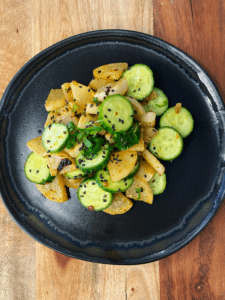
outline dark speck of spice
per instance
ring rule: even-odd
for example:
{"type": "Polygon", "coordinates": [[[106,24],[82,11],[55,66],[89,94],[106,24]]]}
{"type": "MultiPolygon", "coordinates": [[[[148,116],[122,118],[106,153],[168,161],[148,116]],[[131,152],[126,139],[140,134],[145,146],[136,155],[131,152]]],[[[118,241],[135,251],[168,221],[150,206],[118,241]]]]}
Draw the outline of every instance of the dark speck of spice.
{"type": "Polygon", "coordinates": [[[98,73],[101,73],[101,70],[99,70],[98,73]]]}
{"type": "Polygon", "coordinates": [[[131,154],[131,156],[132,158],[134,154],[131,154]]]}
{"type": "Polygon", "coordinates": [[[82,86],[79,86],[79,88],[82,88],[82,86]]]}

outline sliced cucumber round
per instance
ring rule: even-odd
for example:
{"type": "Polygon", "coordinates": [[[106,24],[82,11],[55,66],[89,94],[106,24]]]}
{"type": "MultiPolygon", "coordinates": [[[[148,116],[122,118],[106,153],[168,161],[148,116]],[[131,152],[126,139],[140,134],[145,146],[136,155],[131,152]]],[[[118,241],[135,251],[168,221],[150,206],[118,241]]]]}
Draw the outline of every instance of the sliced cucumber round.
{"type": "Polygon", "coordinates": [[[110,176],[109,172],[102,170],[96,173],[96,181],[99,186],[105,191],[112,192],[112,193],[123,192],[127,190],[133,183],[134,179],[132,178],[128,179],[126,178],[116,182],[113,182],[110,176]]]}
{"type": "Polygon", "coordinates": [[[137,64],[133,66],[128,70],[127,70],[123,73],[123,77],[127,78],[129,88],[128,89],[127,95],[132,97],[138,100],[142,100],[148,96],[150,95],[154,86],[154,82],[153,73],[151,69],[146,65],[142,64],[137,64]]]}
{"type": "Polygon", "coordinates": [[[135,174],[139,171],[140,167],[140,163],[137,159],[135,166],[134,167],[130,173],[126,178],[129,179],[135,176],[135,174]]]}
{"type": "Polygon", "coordinates": [[[52,123],[44,129],[42,136],[42,143],[44,147],[48,153],[57,153],[62,151],[66,146],[67,142],[69,138],[69,132],[67,126],[59,123],[52,123]]]}
{"type": "Polygon", "coordinates": [[[179,132],[173,128],[169,127],[163,127],[158,129],[158,133],[151,141],[149,145],[149,149],[153,155],[160,159],[169,161],[173,160],[181,154],[183,147],[183,139],[179,132]]]}
{"type": "Polygon", "coordinates": [[[172,127],[179,131],[183,138],[187,137],[192,131],[194,126],[194,122],[193,118],[191,114],[186,108],[182,107],[179,113],[176,113],[176,112],[173,106],[166,111],[160,119],[159,126],[163,127],[167,126],[172,127]]]}
{"type": "Polygon", "coordinates": [[[92,211],[100,211],[106,209],[111,203],[113,199],[113,194],[109,192],[105,191],[99,187],[94,178],[88,178],[82,182],[79,187],[77,192],[78,198],[82,205],[84,206],[88,209],[92,211]]]}
{"type": "Polygon", "coordinates": [[[50,171],[48,167],[47,160],[43,157],[33,152],[29,154],[25,163],[24,170],[26,176],[28,180],[34,183],[39,184],[44,184],[47,182],[51,182],[55,177],[51,175],[50,171]]]}
{"type": "Polygon", "coordinates": [[[152,92],[149,97],[150,98],[148,102],[144,107],[145,111],[147,112],[151,111],[156,113],[156,116],[161,116],[168,108],[168,99],[161,89],[154,87],[152,92]]]}
{"type": "Polygon", "coordinates": [[[107,143],[106,145],[102,147],[102,148],[93,159],[92,155],[87,157],[82,154],[79,155],[76,159],[76,163],[79,169],[83,171],[84,173],[89,174],[102,169],[106,166],[110,158],[110,151],[109,146],[107,143]]]}
{"type": "Polygon", "coordinates": [[[100,125],[107,131],[113,134],[117,132],[124,132],[126,131],[132,126],[134,113],[133,108],[129,100],[125,97],[121,95],[117,94],[117,95],[108,96],[99,107],[99,115],[98,119],[100,120],[100,125]]]}
{"type": "Polygon", "coordinates": [[[164,189],[165,190],[167,182],[166,181],[166,175],[164,172],[161,176],[156,172],[152,178],[148,183],[153,193],[153,195],[157,195],[163,193],[164,189]]]}
{"type": "Polygon", "coordinates": [[[81,178],[86,176],[86,173],[81,170],[78,168],[76,170],[66,173],[65,176],[66,176],[70,179],[76,179],[81,178]]]}

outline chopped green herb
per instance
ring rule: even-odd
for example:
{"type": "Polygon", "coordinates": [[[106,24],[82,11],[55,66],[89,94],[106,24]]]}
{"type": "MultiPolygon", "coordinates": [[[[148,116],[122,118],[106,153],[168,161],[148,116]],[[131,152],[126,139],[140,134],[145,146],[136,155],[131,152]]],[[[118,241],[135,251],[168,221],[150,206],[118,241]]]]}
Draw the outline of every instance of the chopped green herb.
{"type": "Polygon", "coordinates": [[[139,193],[143,192],[143,187],[139,187],[141,188],[137,188],[136,187],[135,192],[139,194],[138,195],[137,199],[134,200],[139,200],[141,196],[141,194],[139,193]]]}
{"type": "Polygon", "coordinates": [[[72,112],[76,112],[77,108],[78,110],[78,105],[73,104],[73,108],[72,112]]]}
{"type": "Polygon", "coordinates": [[[84,139],[83,143],[84,143],[86,147],[91,148],[89,147],[93,147],[93,145],[91,141],[90,142],[87,138],[85,139],[84,139]]]}
{"type": "Polygon", "coordinates": [[[97,104],[101,104],[100,100],[99,102],[97,97],[96,96],[94,99],[93,97],[93,102],[97,104]]]}
{"type": "Polygon", "coordinates": [[[69,132],[73,132],[75,130],[75,126],[73,122],[71,122],[73,121],[69,122],[67,126],[69,131],[69,132]]]}

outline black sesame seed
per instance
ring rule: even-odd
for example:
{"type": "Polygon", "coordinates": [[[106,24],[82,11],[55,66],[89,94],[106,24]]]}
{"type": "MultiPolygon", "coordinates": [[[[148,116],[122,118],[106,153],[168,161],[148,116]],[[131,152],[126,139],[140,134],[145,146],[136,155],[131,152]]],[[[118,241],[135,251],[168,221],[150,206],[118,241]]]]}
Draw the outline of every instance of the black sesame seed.
{"type": "Polygon", "coordinates": [[[99,70],[98,73],[101,73],[101,70],[99,70]]]}
{"type": "Polygon", "coordinates": [[[140,88],[137,90],[140,91],[140,88]]]}
{"type": "Polygon", "coordinates": [[[92,185],[95,185],[95,182],[92,182],[92,185]]]}
{"type": "Polygon", "coordinates": [[[85,164],[82,164],[82,166],[85,166],[85,164]]]}
{"type": "Polygon", "coordinates": [[[124,120],[121,120],[122,124],[124,124],[124,120]]]}
{"type": "Polygon", "coordinates": [[[108,119],[108,123],[111,123],[110,119],[109,121],[108,119]]]}
{"type": "Polygon", "coordinates": [[[110,161],[113,163],[113,160],[110,161]]]}
{"type": "Polygon", "coordinates": [[[47,153],[50,153],[50,150],[48,150],[47,153]]]}
{"type": "Polygon", "coordinates": [[[107,200],[105,199],[103,199],[103,202],[107,202],[107,200]]]}
{"type": "Polygon", "coordinates": [[[131,117],[134,117],[134,115],[131,115],[131,117]]]}
{"type": "Polygon", "coordinates": [[[91,104],[90,107],[93,107],[93,104],[91,104]]]}
{"type": "Polygon", "coordinates": [[[147,175],[144,175],[145,178],[147,178],[147,175]]]}
{"type": "Polygon", "coordinates": [[[136,90],[133,90],[133,92],[136,92],[136,90]]]}
{"type": "Polygon", "coordinates": [[[105,156],[102,156],[102,158],[105,158],[105,156]]]}
{"type": "Polygon", "coordinates": [[[51,141],[49,140],[45,141],[48,143],[51,141]]]}
{"type": "Polygon", "coordinates": [[[105,154],[105,151],[103,151],[103,154],[105,154]]]}
{"type": "Polygon", "coordinates": [[[105,118],[107,118],[107,115],[104,115],[105,118]]]}
{"type": "Polygon", "coordinates": [[[39,173],[39,170],[37,170],[36,173],[39,173]]]}
{"type": "Polygon", "coordinates": [[[109,107],[108,111],[112,111],[111,110],[109,107]]]}
{"type": "Polygon", "coordinates": [[[132,158],[134,154],[131,154],[131,156],[132,158]]]}
{"type": "Polygon", "coordinates": [[[82,88],[82,86],[79,86],[79,88],[82,88]]]}
{"type": "Polygon", "coordinates": [[[74,176],[74,179],[77,179],[77,176],[74,176]]]}
{"type": "Polygon", "coordinates": [[[153,147],[153,150],[157,149],[155,148],[157,147],[153,147]]]}
{"type": "Polygon", "coordinates": [[[28,171],[31,172],[31,169],[28,171]]]}
{"type": "Polygon", "coordinates": [[[86,191],[84,191],[83,194],[86,194],[86,191]]]}
{"type": "Polygon", "coordinates": [[[66,131],[63,131],[64,134],[66,134],[66,131]]]}
{"type": "Polygon", "coordinates": [[[90,92],[90,89],[88,89],[88,92],[90,92]]]}

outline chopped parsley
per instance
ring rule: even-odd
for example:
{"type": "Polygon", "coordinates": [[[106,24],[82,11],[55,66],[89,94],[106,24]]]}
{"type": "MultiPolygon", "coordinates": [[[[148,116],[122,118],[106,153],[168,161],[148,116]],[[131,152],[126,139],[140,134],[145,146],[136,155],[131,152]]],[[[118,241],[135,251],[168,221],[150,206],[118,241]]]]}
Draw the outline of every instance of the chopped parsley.
{"type": "Polygon", "coordinates": [[[96,104],[101,104],[100,100],[99,102],[97,97],[96,96],[94,99],[93,97],[93,102],[96,104]]]}

